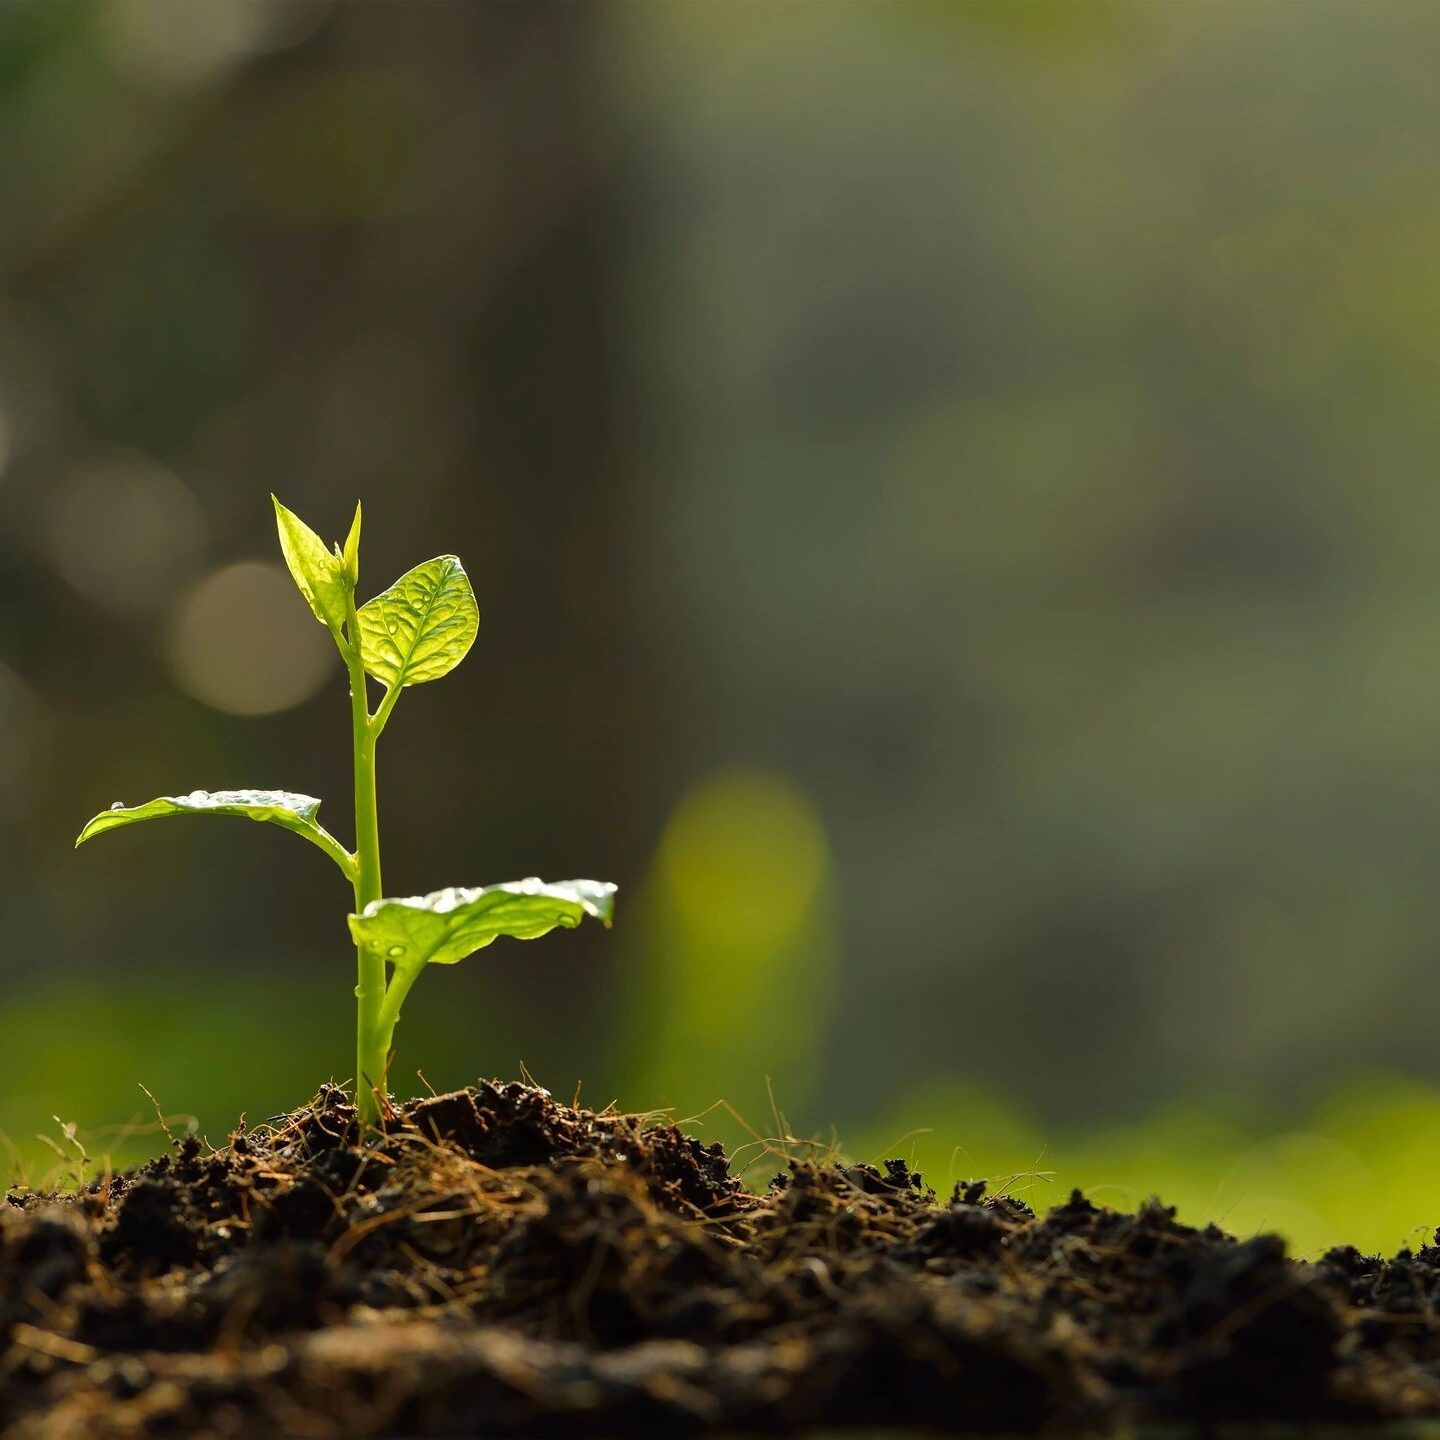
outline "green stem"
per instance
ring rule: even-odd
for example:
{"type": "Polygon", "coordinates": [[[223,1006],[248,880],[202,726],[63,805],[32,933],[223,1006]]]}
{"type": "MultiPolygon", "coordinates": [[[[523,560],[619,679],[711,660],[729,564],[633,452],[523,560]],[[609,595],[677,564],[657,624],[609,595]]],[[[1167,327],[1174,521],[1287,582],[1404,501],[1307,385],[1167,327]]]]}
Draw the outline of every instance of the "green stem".
{"type": "Polygon", "coordinates": [[[413,966],[403,969],[397,969],[391,977],[378,1019],[387,1053],[391,1047],[395,1027],[400,1018],[403,1003],[410,989],[421,972],[422,966],[413,966]]]}
{"type": "Polygon", "coordinates": [[[371,725],[372,734],[377,740],[383,731],[402,689],[399,684],[388,687],[372,718],[371,725]]]}
{"type": "MultiPolygon", "coordinates": [[[[359,649],[358,627],[352,594],[346,619],[349,642],[344,651],[350,678],[354,772],[354,798],[356,837],[354,892],[356,914],[382,895],[376,788],[375,750],[376,734],[369,715],[365,672],[359,649]]],[[[356,1105],[361,1124],[374,1125],[380,1121],[390,1037],[381,1020],[386,988],[386,958],[357,945],[357,988],[356,1105]]]]}
{"type": "Polygon", "coordinates": [[[332,859],[353,886],[357,873],[355,860],[336,839],[314,821],[308,822],[288,819],[282,816],[277,816],[274,823],[308,840],[332,859]]]}

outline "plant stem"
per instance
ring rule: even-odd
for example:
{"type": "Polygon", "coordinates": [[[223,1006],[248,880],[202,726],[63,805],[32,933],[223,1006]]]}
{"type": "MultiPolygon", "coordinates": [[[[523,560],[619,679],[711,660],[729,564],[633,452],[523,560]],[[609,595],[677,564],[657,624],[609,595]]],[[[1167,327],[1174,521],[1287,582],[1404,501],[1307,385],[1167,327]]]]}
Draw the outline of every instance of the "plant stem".
{"type": "Polygon", "coordinates": [[[378,1019],[387,1053],[391,1044],[396,1023],[400,1018],[401,1008],[410,989],[419,975],[421,967],[413,966],[403,969],[397,969],[390,979],[378,1019]]]}
{"type": "MultiPolygon", "coordinates": [[[[348,643],[344,651],[350,678],[354,772],[354,801],[356,836],[354,888],[356,914],[382,895],[375,765],[376,733],[371,724],[364,667],[361,659],[354,601],[351,595],[347,619],[348,643]]],[[[356,1105],[361,1124],[373,1126],[379,1122],[385,1087],[390,1033],[380,1020],[386,990],[386,958],[357,945],[357,988],[356,1105]]]]}

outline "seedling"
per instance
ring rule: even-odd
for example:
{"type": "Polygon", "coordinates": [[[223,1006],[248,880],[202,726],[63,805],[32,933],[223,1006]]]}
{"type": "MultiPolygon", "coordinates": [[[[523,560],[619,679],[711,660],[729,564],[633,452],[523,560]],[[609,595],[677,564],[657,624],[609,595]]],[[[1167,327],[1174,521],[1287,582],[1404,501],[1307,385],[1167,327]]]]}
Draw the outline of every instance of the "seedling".
{"type": "Polygon", "coordinates": [[[406,996],[427,964],[454,964],[503,936],[532,940],[558,927],[575,928],[586,915],[610,924],[615,885],[587,880],[547,883],[534,878],[476,888],[450,888],[410,898],[383,898],[376,790],[376,745],[404,688],[441,678],[458,665],[476,638],[480,616],[469,580],[457,557],[443,555],[416,567],[357,610],[361,509],[358,504],[346,542],[328,551],[318,534],[274,499],[280,545],[288,568],[315,617],[331,633],[350,676],[356,845],[351,852],[317,822],[319,799],[278,790],[198,791],[129,807],[120,802],[90,820],[75,843],[141,821],[196,814],[236,816],[277,825],[308,840],[333,860],[353,888],[354,908],[347,921],[358,955],[356,1093],[360,1119],[370,1125],[381,1118],[394,1031],[406,996]],[[384,688],[372,711],[367,676],[384,688]]]}

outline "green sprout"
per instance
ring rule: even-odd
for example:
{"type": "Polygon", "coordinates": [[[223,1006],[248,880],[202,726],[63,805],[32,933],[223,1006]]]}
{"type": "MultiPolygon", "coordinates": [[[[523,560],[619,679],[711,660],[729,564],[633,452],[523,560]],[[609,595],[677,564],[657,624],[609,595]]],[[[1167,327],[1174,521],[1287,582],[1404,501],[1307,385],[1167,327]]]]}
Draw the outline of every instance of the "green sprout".
{"type": "Polygon", "coordinates": [[[357,610],[356,601],[361,512],[358,504],[346,542],[329,551],[317,534],[274,499],[280,545],[288,568],[315,617],[328,629],[350,674],[356,845],[351,853],[317,822],[318,799],[279,790],[198,791],[129,807],[120,802],[87,823],[75,844],[117,828],[148,820],[195,814],[236,816],[277,825],[307,839],[332,859],[353,887],[354,910],[347,919],[357,954],[356,1104],[362,1123],[377,1124],[383,1112],[393,1035],[405,998],[426,964],[454,964],[503,936],[532,940],[558,927],[574,928],[588,915],[610,925],[615,885],[586,880],[546,883],[534,878],[476,888],[450,888],[410,898],[383,898],[376,787],[376,745],[404,688],[440,678],[457,666],[476,638],[480,616],[470,582],[458,558],[443,555],[416,567],[357,610]],[[372,711],[366,676],[383,685],[383,694],[372,711]]]}

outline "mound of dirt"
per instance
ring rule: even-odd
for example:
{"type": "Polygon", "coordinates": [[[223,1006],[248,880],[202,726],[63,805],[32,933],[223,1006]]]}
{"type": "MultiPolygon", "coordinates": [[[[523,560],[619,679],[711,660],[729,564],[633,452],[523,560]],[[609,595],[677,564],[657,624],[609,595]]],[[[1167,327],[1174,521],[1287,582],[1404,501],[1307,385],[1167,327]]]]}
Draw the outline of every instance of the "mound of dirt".
{"type": "Polygon", "coordinates": [[[1383,1261],[1340,1249],[1309,1265],[1286,1259],[1281,1241],[1186,1228],[1156,1202],[1129,1216],[1094,1206],[1078,1194],[1041,1219],[1013,1198],[986,1199],[983,1183],[961,1185],[941,1201],[899,1160],[881,1168],[795,1161],[758,1197],[741,1188],[720,1149],[639,1117],[571,1109],[531,1086],[488,1084],[403,1105],[382,1135],[362,1144],[346,1094],[327,1088],[312,1105],[211,1153],[192,1137],[138,1171],[108,1178],[73,1196],[11,1195],[0,1216],[0,1428],[16,1440],[126,1436],[623,1436],[870,1426],[968,1433],[1100,1429],[1136,1421],[1358,1420],[1440,1414],[1440,1248],[1383,1261]]]}

